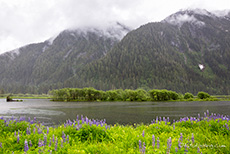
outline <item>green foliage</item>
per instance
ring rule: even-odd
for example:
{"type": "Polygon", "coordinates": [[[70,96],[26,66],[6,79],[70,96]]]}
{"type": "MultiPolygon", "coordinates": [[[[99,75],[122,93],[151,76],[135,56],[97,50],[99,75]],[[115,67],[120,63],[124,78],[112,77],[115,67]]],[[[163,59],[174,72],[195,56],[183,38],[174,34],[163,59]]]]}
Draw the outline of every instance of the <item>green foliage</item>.
{"type": "Polygon", "coordinates": [[[210,95],[208,93],[204,92],[198,92],[197,97],[201,99],[205,99],[210,98],[210,95]]]}
{"type": "Polygon", "coordinates": [[[175,100],[179,99],[179,94],[173,91],[163,90],[151,90],[148,92],[142,89],[133,90],[129,89],[124,90],[120,89],[105,91],[97,90],[93,88],[82,88],[84,89],[76,88],[66,88],[62,89],[49,91],[52,96],[52,99],[56,101],[152,101],[150,100],[156,101],[160,101],[175,100]]]}
{"type": "Polygon", "coordinates": [[[184,99],[187,99],[194,98],[193,94],[187,92],[186,94],[185,92],[184,99]]]}
{"type": "Polygon", "coordinates": [[[21,154],[25,153],[30,154],[37,153],[60,153],[77,153],[81,154],[96,153],[131,153],[129,154],[138,153],[186,153],[190,154],[199,153],[229,153],[230,149],[230,129],[229,131],[230,121],[219,118],[215,120],[211,118],[207,117],[202,120],[183,120],[180,122],[176,122],[170,125],[164,121],[159,121],[155,123],[146,125],[141,124],[132,126],[130,125],[122,126],[124,125],[118,125],[96,124],[88,123],[92,120],[86,119],[78,120],[73,123],[69,122],[56,127],[46,127],[37,123],[33,124],[24,121],[18,122],[14,121],[5,121],[0,119],[0,153],[14,153],[21,154]],[[29,149],[25,152],[25,141],[27,141],[29,149]]]}
{"type": "Polygon", "coordinates": [[[155,90],[150,90],[149,92],[152,100],[155,101],[164,101],[173,100],[177,100],[179,98],[179,94],[175,93],[177,92],[166,90],[161,90],[153,89],[155,90]]]}

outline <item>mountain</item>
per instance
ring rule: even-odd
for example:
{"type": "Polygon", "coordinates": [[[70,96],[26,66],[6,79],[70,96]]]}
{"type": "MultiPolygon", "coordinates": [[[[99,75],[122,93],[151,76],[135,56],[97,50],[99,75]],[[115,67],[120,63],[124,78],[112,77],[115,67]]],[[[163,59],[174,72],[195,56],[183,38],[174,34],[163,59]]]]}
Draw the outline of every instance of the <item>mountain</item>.
{"type": "Polygon", "coordinates": [[[46,93],[49,89],[68,87],[93,87],[104,90],[119,88],[126,89],[128,88],[133,89],[141,88],[148,89],[168,89],[183,93],[188,92],[195,94],[199,91],[205,91],[211,94],[230,94],[230,64],[229,60],[230,54],[230,14],[227,12],[218,12],[212,13],[205,10],[195,9],[193,10],[182,10],[171,15],[160,22],[155,22],[149,23],[131,31],[124,25],[117,23],[115,26],[102,30],[91,28],[87,28],[64,31],[54,38],[41,43],[32,44],[10,52],[0,55],[0,85],[6,92],[15,92],[46,93]]]}
{"type": "Polygon", "coordinates": [[[122,39],[125,34],[131,30],[120,23],[113,24],[115,25],[110,25],[104,29],[94,28],[89,27],[85,28],[77,29],[66,30],[60,33],[59,35],[41,43],[31,44],[9,52],[0,55],[0,72],[1,76],[0,81],[0,87],[8,92],[19,93],[17,92],[26,93],[24,92],[37,93],[46,92],[52,88],[58,88],[63,87],[66,80],[71,77],[78,73],[79,70],[87,64],[92,62],[105,56],[110,49],[122,39]]]}
{"type": "Polygon", "coordinates": [[[122,39],[120,43],[113,47],[111,51],[103,58],[88,65],[81,70],[75,77],[71,79],[78,87],[91,86],[101,89],[126,88],[136,89],[137,88],[145,88],[168,89],[183,93],[187,92],[191,92],[195,94],[199,91],[205,91],[214,94],[230,94],[230,63],[229,59],[230,55],[230,16],[227,14],[221,16],[207,11],[198,9],[196,10],[188,10],[180,11],[168,17],[164,20],[160,22],[149,23],[129,33],[122,39]]]}

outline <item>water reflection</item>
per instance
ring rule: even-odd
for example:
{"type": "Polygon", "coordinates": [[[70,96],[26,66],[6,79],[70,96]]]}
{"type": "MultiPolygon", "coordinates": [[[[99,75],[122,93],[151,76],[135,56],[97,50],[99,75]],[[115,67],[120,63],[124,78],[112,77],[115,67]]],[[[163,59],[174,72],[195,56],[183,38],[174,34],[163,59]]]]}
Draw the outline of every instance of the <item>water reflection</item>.
{"type": "Polygon", "coordinates": [[[53,102],[48,100],[36,99],[26,99],[22,102],[6,102],[2,99],[0,99],[0,116],[9,117],[13,116],[18,117],[37,117],[37,119],[43,122],[47,125],[56,125],[64,122],[68,119],[75,120],[77,115],[83,115],[89,118],[94,119],[106,119],[107,123],[112,124],[118,123],[122,124],[145,123],[149,123],[158,116],[159,117],[170,117],[171,121],[174,119],[176,120],[181,117],[190,116],[195,116],[199,113],[202,115],[205,111],[209,110],[210,112],[222,114],[229,115],[230,107],[230,101],[220,102],[53,102]]]}

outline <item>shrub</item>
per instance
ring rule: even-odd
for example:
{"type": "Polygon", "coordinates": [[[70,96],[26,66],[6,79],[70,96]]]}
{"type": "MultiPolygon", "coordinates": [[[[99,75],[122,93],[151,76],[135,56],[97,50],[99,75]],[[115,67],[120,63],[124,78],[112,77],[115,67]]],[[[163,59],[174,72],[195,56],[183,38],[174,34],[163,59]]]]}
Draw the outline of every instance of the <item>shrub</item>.
{"type": "Polygon", "coordinates": [[[194,98],[193,94],[187,92],[186,94],[185,92],[184,99],[187,99],[194,98]]]}
{"type": "Polygon", "coordinates": [[[197,97],[201,99],[211,98],[210,97],[210,95],[208,93],[204,92],[198,92],[197,97]]]}

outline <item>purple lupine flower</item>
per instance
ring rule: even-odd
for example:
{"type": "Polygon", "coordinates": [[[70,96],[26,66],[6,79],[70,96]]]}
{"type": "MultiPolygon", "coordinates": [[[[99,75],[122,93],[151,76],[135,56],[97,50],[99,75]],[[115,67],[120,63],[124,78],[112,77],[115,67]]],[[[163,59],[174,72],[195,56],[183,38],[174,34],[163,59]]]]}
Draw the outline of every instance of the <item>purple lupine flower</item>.
{"type": "Polygon", "coordinates": [[[47,143],[47,137],[48,136],[44,135],[44,145],[48,144],[47,143]]]}
{"type": "Polygon", "coordinates": [[[67,135],[67,142],[69,145],[69,135],[67,135]]]}
{"type": "Polygon", "coordinates": [[[30,133],[30,131],[28,127],[27,126],[26,134],[29,135],[30,133]]]}
{"type": "Polygon", "coordinates": [[[51,147],[52,143],[52,138],[50,137],[49,143],[49,147],[51,147]]]}
{"type": "Polygon", "coordinates": [[[0,141],[0,148],[2,148],[2,143],[0,141]]]}
{"type": "Polygon", "coordinates": [[[65,143],[65,138],[66,136],[63,130],[62,134],[62,138],[65,143]]]}
{"type": "Polygon", "coordinates": [[[192,137],[191,138],[193,144],[194,142],[194,134],[192,132],[192,137]]]}
{"type": "Polygon", "coordinates": [[[143,130],[142,135],[144,138],[145,134],[145,131],[143,130]]]}
{"type": "Polygon", "coordinates": [[[47,134],[49,134],[49,127],[47,127],[47,134]]]}
{"type": "Polygon", "coordinates": [[[20,137],[18,134],[17,139],[17,143],[19,143],[20,137]]]}
{"type": "Polygon", "coordinates": [[[182,141],[183,141],[183,135],[184,134],[180,133],[180,136],[179,140],[182,141]]]}
{"type": "Polygon", "coordinates": [[[32,121],[31,120],[29,116],[28,118],[28,122],[32,121]]]}
{"type": "Polygon", "coordinates": [[[24,152],[27,152],[29,149],[28,143],[26,139],[24,145],[24,152]]]}
{"type": "Polygon", "coordinates": [[[40,147],[44,146],[43,142],[40,138],[38,142],[38,147],[40,147]]]}
{"type": "Polygon", "coordinates": [[[156,136],[152,135],[152,144],[154,150],[155,144],[155,137],[156,136]]]}
{"type": "Polygon", "coordinates": [[[178,148],[176,146],[175,148],[175,152],[177,153],[178,152],[178,148]]]}
{"type": "Polygon", "coordinates": [[[17,136],[16,132],[15,130],[14,134],[15,138],[17,136]]]}
{"type": "Polygon", "coordinates": [[[159,150],[160,145],[160,141],[158,136],[157,143],[157,147],[159,150]]]}
{"type": "Polygon", "coordinates": [[[54,144],[55,141],[55,137],[53,133],[52,140],[54,144]]]}
{"type": "Polygon", "coordinates": [[[58,138],[56,137],[55,150],[56,151],[57,151],[58,145],[58,138]]]}
{"type": "Polygon", "coordinates": [[[172,143],[171,137],[169,137],[169,139],[167,141],[167,147],[169,150],[170,151],[172,143]]]}
{"type": "Polygon", "coordinates": [[[198,146],[197,151],[197,153],[200,153],[200,148],[198,146]]]}
{"type": "Polygon", "coordinates": [[[184,146],[185,152],[188,152],[188,148],[187,150],[188,146],[185,144],[184,146]]]}
{"type": "Polygon", "coordinates": [[[181,149],[182,148],[180,140],[178,142],[178,148],[181,149]]]}
{"type": "Polygon", "coordinates": [[[29,144],[31,148],[32,146],[32,141],[30,139],[29,144]]]}
{"type": "Polygon", "coordinates": [[[139,148],[140,152],[142,148],[142,143],[140,139],[139,141],[139,148]]]}
{"type": "Polygon", "coordinates": [[[36,122],[36,117],[34,117],[34,122],[36,122]]]}
{"type": "Polygon", "coordinates": [[[143,142],[142,153],[143,154],[145,154],[145,148],[146,150],[145,143],[146,142],[143,142]]]}
{"type": "Polygon", "coordinates": [[[173,124],[173,130],[175,130],[175,124],[173,124]]]}
{"type": "Polygon", "coordinates": [[[229,130],[229,127],[227,123],[225,125],[227,130],[229,130]]]}
{"type": "Polygon", "coordinates": [[[63,147],[63,139],[61,139],[61,147],[63,147]]]}

